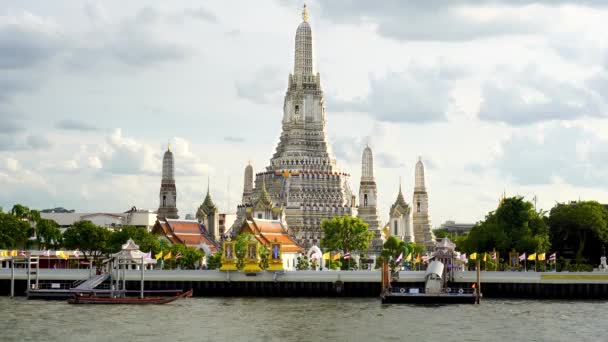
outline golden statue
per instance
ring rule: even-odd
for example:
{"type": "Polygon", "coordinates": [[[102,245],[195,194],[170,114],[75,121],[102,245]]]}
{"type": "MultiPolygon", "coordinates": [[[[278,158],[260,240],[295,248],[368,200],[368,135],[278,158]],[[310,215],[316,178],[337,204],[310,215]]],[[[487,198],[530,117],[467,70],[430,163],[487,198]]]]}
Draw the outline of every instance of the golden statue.
{"type": "Polygon", "coordinates": [[[220,268],[221,271],[229,271],[234,270],[234,271],[238,270],[236,265],[237,261],[234,246],[234,241],[223,241],[223,251],[221,260],[222,264],[220,268]]]}

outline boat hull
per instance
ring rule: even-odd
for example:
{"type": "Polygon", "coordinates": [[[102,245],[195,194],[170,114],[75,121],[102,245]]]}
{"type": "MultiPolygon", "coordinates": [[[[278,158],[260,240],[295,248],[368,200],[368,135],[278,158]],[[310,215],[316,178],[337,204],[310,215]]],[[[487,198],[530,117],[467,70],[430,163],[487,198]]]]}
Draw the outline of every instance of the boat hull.
{"type": "Polygon", "coordinates": [[[461,294],[449,295],[441,294],[437,295],[417,294],[389,294],[391,295],[386,295],[381,298],[383,304],[393,303],[400,304],[474,304],[476,299],[475,294],[461,294]]]}
{"type": "Polygon", "coordinates": [[[80,296],[76,295],[68,300],[68,304],[87,304],[110,305],[114,304],[125,305],[140,305],[161,304],[165,304],[174,301],[179,298],[192,297],[192,289],[179,295],[171,297],[146,297],[148,298],[125,297],[121,298],[91,297],[80,296]]]}

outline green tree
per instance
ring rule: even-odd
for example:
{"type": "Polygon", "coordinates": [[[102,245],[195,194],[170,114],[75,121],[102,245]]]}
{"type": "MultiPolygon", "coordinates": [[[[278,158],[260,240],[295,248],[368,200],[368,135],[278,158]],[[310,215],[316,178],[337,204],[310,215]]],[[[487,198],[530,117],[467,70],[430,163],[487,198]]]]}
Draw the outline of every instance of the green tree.
{"type": "Polygon", "coordinates": [[[141,251],[149,252],[153,255],[160,251],[160,245],[158,237],[150,232],[144,227],[126,226],[122,226],[119,231],[112,232],[109,243],[109,249],[113,252],[117,252],[121,250],[122,245],[126,243],[131,238],[139,247],[141,251]]]}
{"type": "Polygon", "coordinates": [[[62,235],[58,225],[55,221],[47,219],[39,219],[36,224],[35,231],[36,229],[36,241],[40,249],[46,249],[51,248],[58,249],[62,242],[62,235]]]}
{"type": "Polygon", "coordinates": [[[63,239],[65,247],[71,249],[78,249],[82,252],[87,262],[91,256],[96,262],[100,256],[109,252],[109,243],[111,232],[105,228],[97,226],[90,221],[79,221],[65,231],[63,235],[63,239]]]}
{"type": "Polygon", "coordinates": [[[450,234],[447,228],[441,228],[437,229],[434,229],[433,232],[436,238],[444,238],[449,236],[450,234]]]}
{"type": "Polygon", "coordinates": [[[392,272],[395,272],[398,266],[395,260],[402,254],[402,259],[405,259],[409,251],[406,243],[394,236],[389,236],[383,245],[383,249],[381,254],[384,259],[388,261],[392,272]]]}
{"type": "Polygon", "coordinates": [[[577,264],[581,264],[600,260],[602,246],[608,245],[608,212],[603,205],[595,201],[581,201],[565,204],[557,204],[551,209],[549,217],[550,235],[550,239],[553,247],[560,255],[564,256],[573,253],[577,264]]]}
{"type": "Polygon", "coordinates": [[[297,261],[296,268],[298,270],[308,270],[310,267],[307,255],[302,257],[297,257],[297,261]]]}
{"type": "Polygon", "coordinates": [[[325,219],[320,223],[323,230],[324,236],[321,241],[321,246],[327,250],[342,252],[351,252],[367,250],[374,234],[368,230],[368,224],[359,218],[347,215],[342,217],[338,216],[329,219],[325,219]]]}
{"type": "Polygon", "coordinates": [[[263,270],[264,270],[268,269],[269,265],[269,258],[270,252],[269,248],[258,243],[258,252],[260,259],[259,263],[259,267],[263,270]]]}
{"type": "Polygon", "coordinates": [[[242,270],[244,266],[244,260],[246,255],[248,243],[254,240],[254,236],[249,233],[242,233],[236,237],[235,242],[235,254],[237,258],[237,265],[236,265],[239,270],[242,270]]]}
{"type": "Polygon", "coordinates": [[[203,252],[197,248],[188,247],[184,245],[179,244],[175,244],[171,246],[172,259],[175,264],[180,266],[181,268],[194,269],[202,260],[204,256],[203,252]]]}
{"type": "Polygon", "coordinates": [[[21,218],[10,213],[0,213],[0,248],[4,248],[8,249],[12,248],[16,248],[24,246],[28,243],[29,237],[33,234],[34,230],[32,226],[28,222],[21,218]]]}
{"type": "Polygon", "coordinates": [[[211,270],[215,269],[219,269],[221,266],[222,251],[220,250],[219,250],[213,254],[208,256],[207,259],[207,268],[211,270]]]}
{"type": "Polygon", "coordinates": [[[533,204],[523,199],[523,197],[518,196],[503,199],[496,211],[490,212],[485,219],[474,226],[462,243],[463,249],[467,253],[491,251],[495,250],[504,255],[513,250],[529,253],[542,252],[548,251],[550,246],[548,225],[544,213],[535,211],[533,204]]]}
{"type": "Polygon", "coordinates": [[[11,210],[11,214],[19,219],[27,219],[29,218],[30,210],[27,206],[24,206],[20,204],[15,204],[11,210]]]}

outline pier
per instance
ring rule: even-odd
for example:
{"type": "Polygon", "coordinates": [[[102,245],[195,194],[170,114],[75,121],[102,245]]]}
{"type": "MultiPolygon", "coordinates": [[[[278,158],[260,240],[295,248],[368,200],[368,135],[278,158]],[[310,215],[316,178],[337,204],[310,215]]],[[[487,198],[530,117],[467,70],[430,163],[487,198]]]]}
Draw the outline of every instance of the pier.
{"type": "MultiPolygon", "coordinates": [[[[381,271],[297,271],[246,273],[235,271],[199,270],[145,270],[144,290],[152,292],[161,290],[194,289],[194,296],[267,296],[290,297],[294,296],[325,297],[372,297],[379,296],[381,288],[381,271]]],[[[481,272],[482,292],[485,298],[512,298],[603,299],[608,298],[608,273],[588,272],[481,272]]],[[[38,275],[38,289],[45,289],[49,293],[64,293],[89,281],[95,283],[103,289],[110,288],[111,277],[91,277],[89,270],[65,269],[40,269],[38,275]]],[[[405,287],[424,287],[424,271],[403,271],[393,276],[393,284],[405,287]]],[[[14,296],[25,296],[28,282],[32,285],[27,269],[18,268],[14,269],[14,296]]],[[[128,270],[121,274],[128,292],[139,293],[141,285],[141,270],[128,270]]],[[[453,279],[447,284],[454,288],[470,288],[476,278],[475,272],[455,272],[453,279]]],[[[9,296],[11,287],[11,269],[0,269],[0,295],[9,296]]]]}

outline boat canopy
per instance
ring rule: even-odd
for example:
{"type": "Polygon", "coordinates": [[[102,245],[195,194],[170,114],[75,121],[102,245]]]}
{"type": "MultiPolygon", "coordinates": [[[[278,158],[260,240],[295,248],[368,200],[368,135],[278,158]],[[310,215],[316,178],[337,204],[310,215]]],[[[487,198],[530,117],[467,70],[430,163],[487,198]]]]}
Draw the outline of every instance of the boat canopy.
{"type": "Polygon", "coordinates": [[[444,268],[444,264],[442,262],[436,261],[431,261],[427,269],[425,275],[426,280],[430,277],[441,279],[442,277],[443,272],[444,268]]]}

